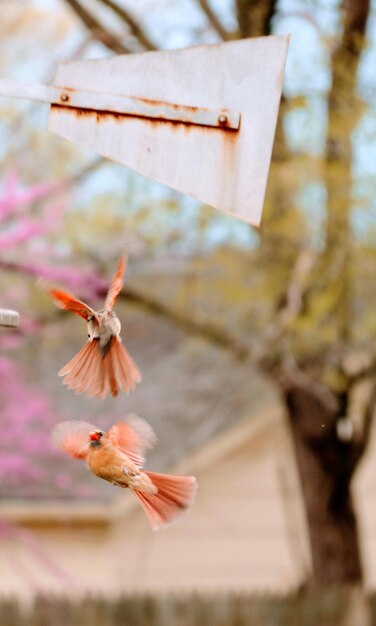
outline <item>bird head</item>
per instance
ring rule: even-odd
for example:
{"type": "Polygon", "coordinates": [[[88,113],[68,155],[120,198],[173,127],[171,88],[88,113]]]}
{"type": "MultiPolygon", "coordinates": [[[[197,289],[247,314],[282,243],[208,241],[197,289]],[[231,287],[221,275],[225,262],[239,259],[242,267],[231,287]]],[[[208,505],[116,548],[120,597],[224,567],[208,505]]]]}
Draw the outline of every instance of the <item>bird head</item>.
{"type": "Polygon", "coordinates": [[[103,431],[98,430],[94,430],[89,433],[90,445],[93,447],[101,445],[101,440],[103,436],[103,431]]]}

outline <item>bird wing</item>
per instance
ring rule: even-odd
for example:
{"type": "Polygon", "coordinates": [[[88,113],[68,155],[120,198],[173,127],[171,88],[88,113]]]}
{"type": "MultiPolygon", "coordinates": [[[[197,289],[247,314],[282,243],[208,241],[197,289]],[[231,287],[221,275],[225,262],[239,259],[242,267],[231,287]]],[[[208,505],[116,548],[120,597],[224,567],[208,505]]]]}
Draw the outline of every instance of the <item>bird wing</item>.
{"type": "Polygon", "coordinates": [[[106,311],[110,312],[112,310],[118,295],[122,289],[124,284],[124,280],[123,279],[126,267],[126,259],[125,255],[122,255],[118,262],[117,268],[110,284],[106,298],[104,307],[106,311]]]}
{"type": "Polygon", "coordinates": [[[60,308],[71,311],[88,321],[94,318],[99,324],[99,319],[97,315],[94,310],[85,303],[76,298],[68,292],[57,288],[49,288],[48,291],[54,300],[56,305],[60,308]]]}
{"type": "Polygon", "coordinates": [[[93,430],[97,430],[97,427],[85,421],[80,421],[72,420],[59,423],[53,429],[51,433],[51,439],[54,445],[61,451],[76,459],[86,460],[89,449],[89,433],[93,430]]]}
{"type": "Polygon", "coordinates": [[[145,461],[144,454],[146,450],[150,449],[155,445],[157,438],[152,428],[146,421],[134,414],[126,417],[126,421],[118,421],[108,430],[107,437],[113,446],[120,450],[132,461],[139,467],[143,466],[145,461]]]}

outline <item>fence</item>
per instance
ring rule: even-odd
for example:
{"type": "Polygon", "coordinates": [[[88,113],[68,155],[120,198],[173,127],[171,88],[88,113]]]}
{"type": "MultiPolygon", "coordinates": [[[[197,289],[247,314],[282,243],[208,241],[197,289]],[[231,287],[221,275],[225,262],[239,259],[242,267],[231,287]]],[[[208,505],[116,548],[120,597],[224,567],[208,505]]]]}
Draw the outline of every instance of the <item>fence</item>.
{"type": "Polygon", "coordinates": [[[179,626],[376,626],[376,596],[367,596],[357,589],[342,589],[323,592],[309,592],[287,597],[273,597],[269,596],[214,594],[210,595],[188,595],[184,597],[164,596],[121,597],[115,600],[90,597],[75,601],[68,599],[39,598],[31,606],[20,606],[15,600],[0,600],[0,626],[179,626]]]}

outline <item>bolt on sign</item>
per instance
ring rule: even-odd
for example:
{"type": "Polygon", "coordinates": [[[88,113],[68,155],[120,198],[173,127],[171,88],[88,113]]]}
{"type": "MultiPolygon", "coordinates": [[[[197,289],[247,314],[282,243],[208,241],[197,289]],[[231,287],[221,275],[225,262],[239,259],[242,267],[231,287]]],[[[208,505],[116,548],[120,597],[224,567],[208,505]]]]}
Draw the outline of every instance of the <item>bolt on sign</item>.
{"type": "Polygon", "coordinates": [[[99,60],[75,61],[58,66],[53,86],[20,84],[9,81],[0,81],[0,95],[37,100],[51,104],[49,129],[67,139],[77,143],[199,200],[256,226],[260,223],[280,99],[289,40],[289,36],[270,36],[181,49],[116,56],[99,60]]]}

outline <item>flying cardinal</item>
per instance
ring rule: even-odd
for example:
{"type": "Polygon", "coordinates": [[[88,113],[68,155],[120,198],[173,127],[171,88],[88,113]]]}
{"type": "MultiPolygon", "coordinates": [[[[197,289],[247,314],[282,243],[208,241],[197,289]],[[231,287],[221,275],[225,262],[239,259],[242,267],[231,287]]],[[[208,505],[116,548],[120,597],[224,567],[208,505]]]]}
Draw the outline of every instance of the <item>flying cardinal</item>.
{"type": "Polygon", "coordinates": [[[47,287],[47,290],[59,308],[70,310],[87,321],[88,341],[76,356],[59,371],[59,376],[63,376],[63,383],[80,394],[86,392],[89,397],[105,398],[109,392],[116,397],[120,389],[127,393],[132,390],[141,380],[141,375],[137,367],[124,346],[120,337],[121,324],[113,309],[115,301],[123,286],[123,277],[126,263],[123,255],[119,260],[117,268],[109,288],[103,309],[96,312],[86,304],[67,292],[57,288],[47,287]]]}
{"type": "Polygon", "coordinates": [[[197,482],[194,476],[178,476],[142,471],[145,451],[153,447],[156,442],[155,433],[145,421],[136,415],[131,415],[127,420],[115,423],[106,433],[89,423],[82,421],[67,421],[59,424],[52,430],[52,440],[59,449],[74,458],[84,460],[94,474],[116,486],[130,489],[138,499],[146,514],[154,531],[166,526],[189,507],[194,497],[197,487],[197,482]]]}

